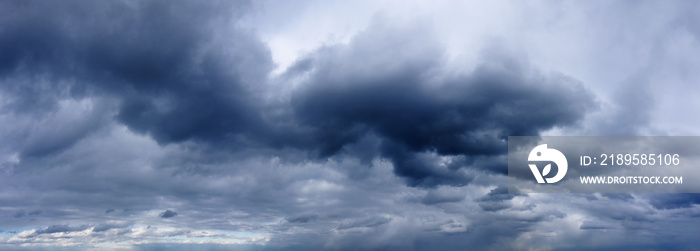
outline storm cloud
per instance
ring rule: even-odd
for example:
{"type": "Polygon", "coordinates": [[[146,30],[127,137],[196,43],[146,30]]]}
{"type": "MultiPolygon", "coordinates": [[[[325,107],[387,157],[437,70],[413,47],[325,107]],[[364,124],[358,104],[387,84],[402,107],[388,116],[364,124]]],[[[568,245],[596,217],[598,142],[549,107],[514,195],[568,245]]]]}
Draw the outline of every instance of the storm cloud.
{"type": "MultiPolygon", "coordinates": [[[[76,2],[51,8],[38,2],[7,3],[9,9],[32,12],[28,15],[11,15],[2,34],[2,48],[9,55],[1,65],[6,78],[41,77],[52,79],[47,87],[15,81],[5,81],[5,89],[20,91],[19,101],[45,100],[47,106],[55,106],[59,98],[79,99],[93,95],[116,100],[114,120],[125,125],[134,132],[148,135],[161,144],[190,141],[238,150],[251,147],[296,148],[324,158],[337,154],[344,147],[366,136],[377,137],[382,141],[376,151],[395,165],[395,173],[405,178],[410,186],[435,186],[440,184],[465,185],[471,178],[454,171],[468,165],[505,174],[506,167],[475,164],[474,159],[504,155],[507,135],[538,135],[540,131],[577,122],[595,106],[593,96],[578,81],[559,73],[545,74],[535,69],[525,60],[498,52],[501,48],[489,48],[483,52],[484,61],[471,72],[444,72],[444,52],[425,25],[394,27],[379,19],[371,27],[352,38],[348,45],[324,47],[301,59],[283,75],[290,82],[301,76],[305,78],[286,103],[264,103],[255,97],[263,95],[266,76],[272,68],[271,55],[262,42],[250,33],[233,28],[224,36],[213,31],[236,16],[221,20],[208,17],[247,8],[244,3],[208,4],[201,6],[190,2],[174,3],[156,1],[137,3],[135,7],[119,2],[105,4],[76,2]],[[458,158],[446,167],[441,167],[430,154],[458,158]],[[275,107],[291,106],[288,116],[275,116],[275,107]],[[42,36],[24,30],[52,32],[42,36]],[[55,97],[60,90],[64,91],[63,97],[55,97]],[[47,15],[42,10],[60,13],[47,15]]],[[[58,133],[54,130],[50,136],[33,133],[42,139],[39,143],[29,143],[21,156],[41,156],[70,146],[98,127],[106,108],[93,108],[96,118],[73,121],[58,133]]]]}
{"type": "Polygon", "coordinates": [[[653,195],[619,194],[509,194],[507,188],[507,136],[568,135],[697,135],[692,122],[669,124],[679,106],[687,120],[693,118],[691,83],[699,77],[692,69],[700,63],[683,51],[698,52],[698,29],[690,3],[549,3],[542,6],[516,2],[419,4],[406,2],[407,9],[375,1],[330,4],[323,1],[303,1],[298,3],[231,1],[103,1],[3,1],[0,7],[0,171],[0,249],[67,247],[153,249],[245,248],[258,249],[492,249],[628,248],[629,241],[641,248],[688,248],[695,244],[700,202],[693,194],[653,195]],[[676,99],[692,103],[682,108],[676,99]]]}
{"type": "Polygon", "coordinates": [[[425,27],[388,27],[380,23],[354,37],[347,46],[324,48],[301,60],[285,74],[306,78],[292,98],[295,113],[302,124],[312,127],[320,156],[331,155],[368,134],[381,138],[382,142],[377,150],[382,157],[389,159],[394,163],[396,174],[405,177],[410,185],[434,186],[445,183],[457,185],[468,183],[468,179],[453,171],[467,165],[505,174],[506,167],[483,165],[474,162],[477,158],[504,155],[507,135],[533,135],[556,126],[567,126],[581,120],[585,113],[595,107],[592,95],[575,80],[560,74],[545,75],[532,68],[522,59],[508,55],[494,55],[498,47],[483,51],[485,61],[469,73],[447,73],[441,67],[444,63],[438,41],[431,40],[430,31],[425,27]],[[444,168],[426,155],[432,153],[437,155],[460,157],[444,168]]]}
{"type": "MultiPolygon", "coordinates": [[[[236,2],[197,4],[185,1],[179,3],[163,1],[128,3],[124,2],[94,3],[83,1],[72,1],[65,4],[36,1],[19,2],[12,1],[3,3],[4,21],[0,42],[4,56],[0,68],[4,79],[3,88],[15,96],[9,105],[24,109],[54,108],[60,99],[79,99],[93,96],[115,98],[118,103],[115,119],[136,132],[150,135],[160,143],[180,142],[187,140],[221,140],[243,133],[253,133],[262,121],[251,96],[251,88],[262,81],[272,65],[269,52],[261,41],[244,31],[229,30],[225,38],[217,37],[213,30],[235,20],[236,14],[246,8],[246,4],[236,2]],[[221,38],[233,42],[223,49],[221,38]]],[[[85,135],[63,131],[61,140],[45,151],[67,145],[85,135]]],[[[39,150],[29,149],[26,153],[30,155],[39,150]]],[[[77,128],[82,133],[90,128],[77,128]]]]}

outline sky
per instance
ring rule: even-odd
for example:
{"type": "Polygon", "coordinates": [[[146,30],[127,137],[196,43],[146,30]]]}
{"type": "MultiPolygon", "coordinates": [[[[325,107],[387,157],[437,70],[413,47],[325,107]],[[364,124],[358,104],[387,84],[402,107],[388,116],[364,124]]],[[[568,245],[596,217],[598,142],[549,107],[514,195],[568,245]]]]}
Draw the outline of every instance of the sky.
{"type": "Polygon", "coordinates": [[[507,136],[617,136],[622,135],[699,136],[700,3],[689,1],[362,1],[158,1],[29,1],[0,1],[0,250],[446,250],[697,249],[700,229],[700,194],[509,194],[507,186],[507,136]]]}

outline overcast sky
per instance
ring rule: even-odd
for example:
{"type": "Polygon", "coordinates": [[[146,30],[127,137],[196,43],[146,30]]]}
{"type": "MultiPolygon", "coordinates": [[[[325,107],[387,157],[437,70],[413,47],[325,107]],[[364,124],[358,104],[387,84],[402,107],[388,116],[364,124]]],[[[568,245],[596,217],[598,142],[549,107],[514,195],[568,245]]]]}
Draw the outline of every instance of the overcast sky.
{"type": "Polygon", "coordinates": [[[84,1],[0,1],[0,237],[0,249],[133,249],[137,250],[264,249],[378,249],[395,250],[496,249],[697,249],[700,226],[700,195],[692,194],[507,194],[507,137],[517,135],[700,135],[700,84],[700,3],[688,1],[271,1],[84,1]]]}

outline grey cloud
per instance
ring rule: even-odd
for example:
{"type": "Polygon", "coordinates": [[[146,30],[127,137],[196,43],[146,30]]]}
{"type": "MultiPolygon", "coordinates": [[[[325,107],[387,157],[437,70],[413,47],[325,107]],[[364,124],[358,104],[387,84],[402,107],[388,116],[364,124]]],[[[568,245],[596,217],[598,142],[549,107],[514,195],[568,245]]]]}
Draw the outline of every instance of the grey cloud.
{"type": "Polygon", "coordinates": [[[607,193],[603,193],[605,194],[600,194],[604,197],[611,199],[625,201],[629,201],[635,199],[630,194],[624,193],[615,194],[607,193]]]}
{"type": "Polygon", "coordinates": [[[20,218],[26,216],[36,216],[41,214],[43,212],[40,210],[35,210],[28,212],[27,212],[23,210],[19,211],[12,216],[15,218],[20,218]]]}
{"type": "Polygon", "coordinates": [[[517,196],[528,196],[525,194],[509,193],[508,188],[504,186],[500,186],[493,189],[487,194],[477,200],[481,208],[485,211],[498,211],[506,209],[512,207],[510,201],[517,196]]]}
{"type": "Polygon", "coordinates": [[[99,224],[93,227],[92,231],[95,232],[102,232],[107,231],[113,229],[120,229],[125,228],[129,226],[129,224],[123,223],[102,223],[104,224],[99,224]]]}
{"type": "Polygon", "coordinates": [[[353,221],[349,222],[341,223],[336,229],[341,230],[362,227],[366,227],[371,228],[386,224],[390,222],[391,218],[384,217],[380,216],[373,216],[353,221]]]}
{"type": "Polygon", "coordinates": [[[596,222],[586,221],[584,222],[583,222],[579,228],[579,229],[586,230],[601,230],[615,228],[612,226],[609,225],[611,224],[607,224],[600,222],[596,222]]]}
{"type": "MultiPolygon", "coordinates": [[[[457,163],[445,170],[417,156],[421,153],[470,157],[497,156],[505,154],[505,138],[509,135],[538,135],[540,131],[554,127],[570,125],[578,121],[595,106],[592,95],[578,82],[561,74],[544,75],[508,55],[493,57],[486,50],[483,63],[470,73],[441,74],[442,52],[427,30],[419,28],[415,30],[385,27],[380,22],[357,36],[346,46],[338,46],[321,49],[291,68],[287,74],[302,76],[308,79],[292,97],[292,104],[301,123],[311,126],[318,153],[322,156],[333,155],[365,134],[374,133],[382,138],[380,154],[394,163],[396,174],[406,178],[410,186],[434,186],[441,184],[463,185],[470,180],[454,170],[469,163],[457,163]],[[403,34],[424,34],[418,37],[403,34]]],[[[505,166],[486,169],[496,172],[505,173],[505,166]]]]}
{"type": "Polygon", "coordinates": [[[650,65],[641,70],[622,83],[618,85],[613,93],[613,98],[612,102],[603,114],[600,114],[592,120],[593,124],[588,134],[619,136],[626,136],[643,135],[647,134],[650,129],[651,113],[655,104],[655,98],[649,85],[651,84],[648,80],[652,66],[650,65]]]}
{"type": "Polygon", "coordinates": [[[37,123],[37,126],[26,140],[25,145],[21,151],[23,158],[41,157],[59,152],[72,146],[77,142],[103,126],[106,122],[106,116],[110,114],[107,105],[103,103],[98,103],[93,107],[80,111],[79,104],[72,104],[68,107],[60,110],[54,115],[47,118],[37,123]]]}
{"type": "Polygon", "coordinates": [[[647,197],[650,203],[654,208],[661,209],[669,209],[688,208],[700,203],[700,195],[696,194],[654,194],[647,197]]]}
{"type": "MultiPolygon", "coordinates": [[[[53,243],[77,249],[96,243],[124,243],[135,249],[282,249],[465,250],[564,249],[576,244],[583,248],[619,246],[619,239],[642,242],[638,248],[681,249],[696,241],[698,199],[688,195],[543,195],[515,198],[504,186],[506,140],[507,135],[537,135],[548,129],[575,126],[597,107],[596,97],[572,76],[536,68],[542,57],[532,61],[499,45],[485,49],[474,68],[451,68],[453,56],[427,23],[395,23],[379,18],[345,44],[328,44],[302,56],[298,62],[273,79],[267,79],[274,65],[266,44],[237,20],[251,7],[247,2],[126,1],[106,2],[72,1],[58,3],[38,1],[0,2],[0,77],[2,133],[5,147],[0,147],[1,226],[48,227],[0,236],[0,249],[53,243]],[[253,243],[231,245],[181,244],[177,241],[253,243]],[[188,212],[172,220],[162,219],[178,214],[166,207],[188,212]],[[664,246],[671,240],[682,244],[664,246]]],[[[643,111],[657,104],[643,104],[654,90],[642,86],[628,97],[618,94],[620,120],[608,116],[594,132],[602,134],[633,134],[643,132],[654,119],[643,111]]],[[[633,88],[648,76],[641,74],[619,89],[633,88]]],[[[273,42],[286,37],[265,36],[273,42]]],[[[634,15],[636,8],[623,8],[634,15]]]]}
{"type": "Polygon", "coordinates": [[[498,211],[506,209],[511,207],[511,204],[507,202],[501,201],[497,202],[483,202],[479,203],[479,206],[485,211],[498,211]]]}
{"type": "Polygon", "coordinates": [[[422,203],[428,205],[440,204],[441,203],[459,202],[465,199],[465,195],[460,193],[459,191],[451,192],[443,191],[439,191],[435,189],[431,189],[421,200],[422,203]]]}
{"type": "Polygon", "coordinates": [[[178,213],[170,210],[168,210],[161,212],[159,215],[160,218],[170,218],[174,217],[178,215],[178,213]]]}
{"type": "MultiPolygon", "coordinates": [[[[243,131],[249,133],[261,123],[247,85],[259,84],[271,67],[270,55],[266,48],[258,39],[243,31],[230,30],[219,39],[211,30],[222,22],[236,17],[237,10],[246,8],[246,4],[239,2],[213,2],[201,4],[185,1],[156,1],[135,3],[74,1],[64,5],[40,1],[28,1],[22,3],[4,2],[4,28],[0,34],[0,47],[5,57],[0,64],[4,90],[21,97],[16,102],[39,99],[53,104],[58,100],[96,95],[116,97],[120,104],[115,118],[135,131],[148,134],[163,143],[200,139],[214,141],[243,131]],[[45,76],[51,80],[46,86],[26,84],[18,79],[45,76]],[[222,53],[209,47],[221,48],[221,38],[231,42],[232,49],[222,53]],[[215,17],[226,17],[222,21],[215,17]]],[[[21,106],[33,106],[32,102],[21,106]]]]}
{"type": "Polygon", "coordinates": [[[509,194],[508,187],[502,186],[500,186],[493,189],[487,194],[478,200],[483,201],[501,201],[510,200],[516,197],[517,196],[527,196],[526,194],[510,193],[509,194]]]}
{"type": "Polygon", "coordinates": [[[292,223],[306,223],[314,221],[318,219],[319,218],[319,214],[317,213],[303,213],[287,219],[287,222],[292,223]]]}
{"type": "Polygon", "coordinates": [[[82,231],[87,229],[91,227],[88,225],[84,225],[72,226],[64,224],[65,225],[53,225],[48,227],[44,229],[37,230],[36,229],[35,234],[39,235],[44,234],[48,234],[64,232],[71,232],[82,231]]]}
{"type": "Polygon", "coordinates": [[[74,2],[74,6],[37,7],[35,1],[20,5],[8,4],[7,9],[32,15],[13,15],[5,21],[7,28],[0,33],[1,49],[10,53],[1,65],[1,72],[11,81],[3,81],[5,90],[28,99],[61,100],[95,96],[115,100],[110,109],[96,109],[82,122],[74,122],[46,133],[34,132],[32,137],[44,139],[29,143],[22,156],[42,156],[67,148],[100,126],[104,114],[115,113],[114,118],[136,132],[148,135],[161,144],[194,141],[217,149],[296,148],[324,158],[333,156],[368,135],[379,137],[378,155],[392,161],[395,167],[394,171],[412,186],[434,187],[443,184],[463,186],[474,178],[459,171],[466,166],[505,174],[505,163],[500,158],[506,151],[505,140],[508,135],[535,135],[551,127],[573,125],[595,106],[592,95],[577,81],[561,74],[544,74],[530,66],[525,59],[492,49],[484,52],[483,63],[471,72],[447,73],[444,69],[443,48],[430,33],[430,27],[419,23],[396,28],[386,21],[375,20],[367,30],[354,37],[347,46],[341,45],[324,47],[303,58],[285,73],[283,81],[292,81],[300,76],[308,76],[299,89],[292,92],[289,103],[266,104],[259,99],[272,65],[271,55],[265,45],[252,34],[232,27],[219,34],[212,31],[221,21],[215,17],[226,16],[225,21],[238,18],[224,13],[248,6],[244,3],[206,4],[198,5],[188,2],[153,1],[128,5],[121,3],[74,2]],[[55,80],[45,87],[20,84],[16,77],[42,75],[55,80]],[[455,160],[444,167],[438,158],[450,155],[455,160]],[[27,29],[48,31],[35,34],[18,32],[27,29]],[[43,15],[48,10],[59,14],[43,15]]]}
{"type": "Polygon", "coordinates": [[[25,216],[26,216],[26,212],[24,211],[20,211],[16,213],[15,213],[13,217],[18,218],[25,216]]]}

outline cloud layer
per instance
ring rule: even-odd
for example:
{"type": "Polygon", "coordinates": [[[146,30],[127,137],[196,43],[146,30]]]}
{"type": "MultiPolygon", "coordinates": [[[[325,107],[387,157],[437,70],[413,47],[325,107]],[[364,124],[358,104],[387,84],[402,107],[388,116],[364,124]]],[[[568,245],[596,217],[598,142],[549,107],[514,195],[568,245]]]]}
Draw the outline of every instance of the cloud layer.
{"type": "MultiPolygon", "coordinates": [[[[329,6],[300,2],[298,16],[274,15],[285,7],[266,2],[220,1],[197,3],[192,1],[90,2],[7,1],[0,4],[0,131],[0,150],[0,249],[51,249],[60,246],[112,249],[264,248],[277,249],[455,249],[680,248],[692,246],[700,209],[696,195],[662,195],[610,194],[516,196],[506,193],[507,137],[513,135],[570,134],[630,135],[647,133],[672,134],[681,127],[664,127],[649,110],[674,105],[662,97],[648,103],[656,82],[673,69],[650,61],[643,68],[622,71],[627,75],[610,84],[590,80],[613,80],[616,75],[595,67],[594,60],[572,57],[573,63],[560,63],[558,51],[572,52],[549,39],[578,40],[592,51],[608,51],[610,40],[584,41],[585,35],[560,28],[558,24],[583,27],[577,15],[610,9],[598,3],[544,6],[507,2],[481,6],[485,12],[510,10],[514,16],[486,26],[489,32],[468,25],[463,33],[434,13],[450,15],[452,6],[430,5],[430,18],[409,16],[422,11],[386,8],[374,3],[357,2],[373,17],[355,22],[364,24],[350,35],[317,44],[308,42],[292,61],[279,63],[281,35],[302,32],[294,28],[329,6]],[[521,27],[516,17],[530,18],[532,27],[521,27]],[[615,92],[603,92],[608,84],[621,89],[615,92]],[[551,16],[556,24],[538,19],[551,16]],[[579,68],[594,69],[589,75],[579,68]]],[[[692,65],[691,59],[670,49],[679,44],[689,51],[697,50],[697,26],[674,16],[693,17],[692,9],[655,3],[629,3],[631,17],[647,21],[645,14],[655,4],[664,6],[652,19],[663,19],[667,27],[686,30],[663,40],[640,40],[619,54],[625,56],[646,48],[669,64],[692,65]]],[[[594,26],[595,36],[629,28],[622,22],[619,27],[594,26]]],[[[614,11],[601,13],[601,20],[617,18],[614,11]]],[[[670,86],[684,86],[684,79],[669,79],[670,86]]],[[[685,79],[696,79],[697,73],[686,72],[685,79]]],[[[476,14],[458,18],[485,18],[476,14]]]]}

